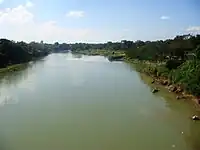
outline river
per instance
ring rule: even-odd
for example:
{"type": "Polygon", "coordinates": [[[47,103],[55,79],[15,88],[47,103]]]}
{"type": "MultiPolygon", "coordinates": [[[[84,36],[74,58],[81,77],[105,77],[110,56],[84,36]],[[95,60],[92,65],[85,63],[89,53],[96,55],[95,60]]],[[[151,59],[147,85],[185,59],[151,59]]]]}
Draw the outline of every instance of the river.
{"type": "Polygon", "coordinates": [[[169,150],[173,149],[180,150],[200,150],[200,123],[191,120],[190,117],[196,113],[194,106],[182,101],[175,100],[175,96],[162,92],[154,94],[151,93],[151,88],[143,79],[140,74],[127,64],[122,62],[109,62],[106,58],[99,56],[77,56],[70,54],[51,54],[43,59],[29,64],[26,69],[14,73],[3,75],[0,80],[0,150],[169,150]]]}

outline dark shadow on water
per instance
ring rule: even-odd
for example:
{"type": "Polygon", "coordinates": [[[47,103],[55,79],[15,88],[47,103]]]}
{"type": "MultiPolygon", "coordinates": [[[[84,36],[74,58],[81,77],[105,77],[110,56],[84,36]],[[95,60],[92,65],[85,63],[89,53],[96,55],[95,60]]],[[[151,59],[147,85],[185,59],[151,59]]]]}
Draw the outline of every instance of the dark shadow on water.
{"type": "Polygon", "coordinates": [[[33,65],[26,65],[25,68],[21,69],[23,70],[12,72],[8,72],[0,76],[0,85],[9,85],[13,84],[14,85],[18,84],[21,80],[26,79],[28,75],[28,69],[29,71],[28,67],[29,68],[33,65]]]}
{"type": "Polygon", "coordinates": [[[22,81],[23,80],[28,79],[26,78],[30,75],[29,74],[32,70],[37,64],[44,64],[44,60],[42,59],[40,60],[38,60],[30,62],[26,64],[24,64],[23,68],[17,71],[11,72],[7,72],[0,74],[0,86],[3,85],[15,85],[22,81]]]}

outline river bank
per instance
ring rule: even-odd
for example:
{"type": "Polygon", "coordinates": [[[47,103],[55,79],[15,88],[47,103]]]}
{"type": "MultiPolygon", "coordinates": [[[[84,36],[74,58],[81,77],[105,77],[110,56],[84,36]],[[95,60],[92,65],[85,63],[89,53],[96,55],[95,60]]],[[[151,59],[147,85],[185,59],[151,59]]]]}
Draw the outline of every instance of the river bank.
{"type": "Polygon", "coordinates": [[[30,60],[30,61],[18,64],[12,64],[7,66],[3,68],[0,68],[0,74],[7,73],[8,72],[12,72],[21,70],[27,67],[27,65],[31,62],[39,60],[45,57],[46,56],[42,56],[37,58],[32,58],[32,60],[30,60]]]}
{"type": "Polygon", "coordinates": [[[54,150],[59,147],[61,149],[74,149],[79,150],[86,149],[91,150],[97,147],[107,150],[136,149],[136,150],[157,149],[167,150],[171,149],[182,150],[199,150],[200,121],[195,122],[190,119],[191,116],[198,113],[194,107],[187,102],[177,101],[173,93],[169,94],[167,90],[158,86],[160,92],[152,95],[151,90],[155,85],[151,84],[151,77],[147,78],[150,86],[147,85],[146,79],[141,79],[141,73],[131,68],[128,63],[110,63],[105,57],[93,56],[82,57],[79,59],[69,53],[64,54],[51,54],[42,61],[35,62],[33,68],[31,64],[18,73],[11,73],[1,80],[0,88],[1,90],[0,101],[6,99],[7,102],[1,107],[0,120],[0,139],[1,146],[3,150],[8,149],[22,150],[23,149],[31,149],[44,150],[42,149],[54,150]],[[166,138],[159,138],[164,136],[166,138]]]}
{"type": "Polygon", "coordinates": [[[126,55],[125,56],[125,52],[120,50],[116,51],[108,50],[86,50],[82,51],[75,51],[72,53],[86,55],[91,56],[95,56],[99,55],[97,56],[102,56],[106,57],[111,61],[120,61],[124,60],[126,55]]]}
{"type": "Polygon", "coordinates": [[[20,70],[26,67],[27,63],[22,63],[24,64],[17,64],[8,66],[4,68],[0,68],[0,74],[8,72],[12,72],[20,70]]]}
{"type": "Polygon", "coordinates": [[[170,81],[170,76],[172,76],[167,68],[164,67],[164,63],[163,62],[157,63],[155,63],[147,61],[141,61],[129,59],[126,59],[126,62],[131,64],[137,71],[151,77],[151,81],[150,81],[152,85],[160,85],[167,89],[169,93],[173,93],[176,94],[176,99],[179,100],[184,100],[182,101],[188,100],[192,101],[196,104],[195,105],[199,107],[200,102],[200,98],[199,97],[194,95],[186,90],[185,90],[183,85],[179,83],[174,83],[171,79],[170,81]]]}
{"type": "Polygon", "coordinates": [[[121,58],[122,55],[123,59],[119,59],[119,60],[124,61],[132,65],[137,71],[145,74],[152,78],[151,84],[154,84],[161,85],[167,89],[170,93],[175,93],[176,95],[176,99],[179,100],[190,100],[194,102],[198,107],[200,103],[200,98],[191,93],[192,92],[187,91],[183,84],[174,81],[177,75],[176,68],[174,72],[169,70],[165,67],[166,63],[167,62],[156,62],[144,61],[140,61],[135,59],[131,59],[126,56],[124,51],[95,50],[89,50],[87,51],[80,51],[77,53],[81,54],[93,56],[98,55],[107,57],[108,59],[112,61],[113,59],[115,62],[115,58],[121,58]]]}

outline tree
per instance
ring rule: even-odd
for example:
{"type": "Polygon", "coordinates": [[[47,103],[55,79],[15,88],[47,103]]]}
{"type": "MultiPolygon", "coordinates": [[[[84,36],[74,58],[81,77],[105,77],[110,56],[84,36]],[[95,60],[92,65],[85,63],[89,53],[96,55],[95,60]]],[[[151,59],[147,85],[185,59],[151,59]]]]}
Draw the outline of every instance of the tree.
{"type": "Polygon", "coordinates": [[[43,46],[43,44],[32,42],[29,44],[28,44],[24,42],[17,42],[10,41],[6,39],[0,39],[0,67],[5,67],[8,65],[13,64],[17,64],[29,61],[33,58],[36,57],[46,56],[48,53],[46,50],[43,46]]]}

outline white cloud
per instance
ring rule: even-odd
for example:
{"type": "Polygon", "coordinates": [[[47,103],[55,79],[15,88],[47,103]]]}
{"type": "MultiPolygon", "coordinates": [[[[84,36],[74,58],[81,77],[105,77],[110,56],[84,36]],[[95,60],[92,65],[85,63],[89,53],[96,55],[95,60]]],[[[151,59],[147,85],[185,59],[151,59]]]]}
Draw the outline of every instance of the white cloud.
{"type": "Polygon", "coordinates": [[[165,20],[167,20],[171,18],[168,16],[161,16],[160,19],[165,20]]]}
{"type": "Polygon", "coordinates": [[[27,7],[33,7],[34,5],[31,1],[27,1],[25,5],[27,7]]]}
{"type": "MultiPolygon", "coordinates": [[[[95,31],[90,29],[84,28],[73,28],[63,27],[59,26],[57,22],[51,20],[44,22],[37,22],[33,13],[29,10],[30,6],[34,5],[30,2],[27,3],[23,5],[20,5],[14,8],[6,8],[2,10],[0,10],[0,22],[1,36],[0,38],[6,38],[11,40],[20,41],[22,40],[27,42],[45,40],[43,41],[52,43],[56,41],[65,42],[88,42],[93,41],[93,36],[99,34],[95,31]]],[[[82,13],[79,14],[78,16],[82,16],[82,13]]]]}
{"type": "Polygon", "coordinates": [[[0,12],[0,25],[1,27],[5,27],[6,25],[10,25],[14,24],[18,25],[19,24],[26,24],[24,23],[29,22],[33,20],[33,14],[31,12],[27,11],[26,7],[22,6],[24,5],[19,5],[18,7],[14,8],[6,8],[5,10],[1,11],[0,12]]]}
{"type": "MultiPolygon", "coordinates": [[[[130,29],[122,29],[116,30],[112,28],[94,28],[96,29],[91,28],[75,27],[64,26],[60,26],[58,21],[51,20],[40,22],[36,21],[39,19],[32,12],[30,8],[30,4],[25,3],[25,4],[17,6],[18,7],[10,8],[0,9],[0,38],[6,38],[10,40],[30,42],[32,41],[36,41],[40,42],[42,40],[49,43],[53,43],[57,41],[60,42],[74,43],[75,42],[98,42],[115,41],[119,41],[122,39],[132,39],[132,32],[128,32],[130,29]]],[[[135,34],[135,38],[137,39],[139,34],[135,34]]],[[[31,6],[34,7],[34,4],[31,6]]]]}
{"type": "Polygon", "coordinates": [[[84,17],[85,13],[84,11],[71,11],[67,13],[66,16],[69,17],[76,17],[77,18],[84,17]]]}
{"type": "Polygon", "coordinates": [[[0,0],[0,4],[4,2],[4,0],[0,0]]]}
{"type": "Polygon", "coordinates": [[[193,32],[200,32],[200,26],[190,26],[192,27],[188,27],[186,30],[186,31],[193,32]]]}

